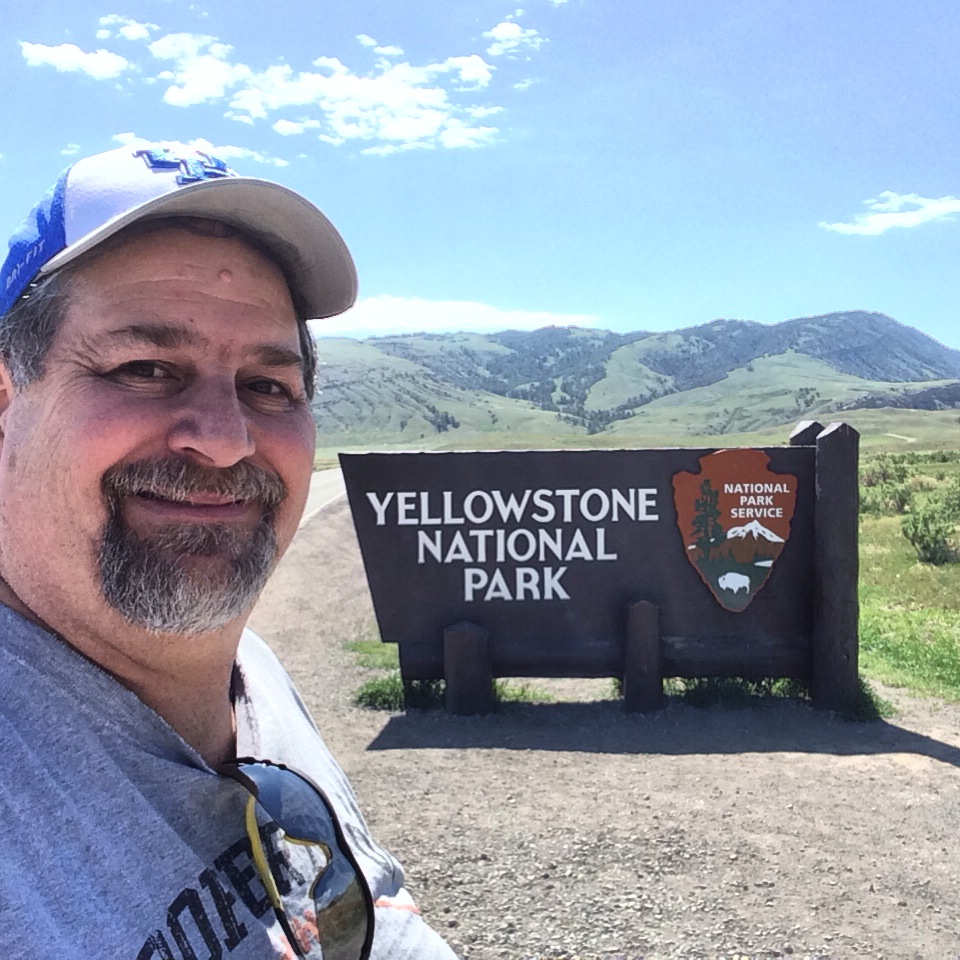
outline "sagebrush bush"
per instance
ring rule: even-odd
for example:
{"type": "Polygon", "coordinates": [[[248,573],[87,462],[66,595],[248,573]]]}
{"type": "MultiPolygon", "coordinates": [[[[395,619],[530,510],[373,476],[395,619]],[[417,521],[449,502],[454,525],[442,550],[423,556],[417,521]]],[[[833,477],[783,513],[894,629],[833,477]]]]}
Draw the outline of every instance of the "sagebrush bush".
{"type": "Polygon", "coordinates": [[[905,455],[881,454],[868,461],[861,467],[861,484],[865,487],[875,487],[888,484],[905,484],[914,472],[907,464],[905,455]]]}
{"type": "Polygon", "coordinates": [[[960,522],[960,475],[955,475],[951,479],[946,489],[942,495],[941,500],[945,514],[956,522],[960,522]]]}
{"type": "Polygon", "coordinates": [[[937,565],[954,562],[958,559],[953,540],[955,532],[954,518],[945,511],[942,506],[935,503],[922,506],[915,506],[911,512],[904,515],[901,521],[901,531],[916,551],[920,561],[937,565]]]}
{"type": "Polygon", "coordinates": [[[913,493],[910,482],[896,483],[885,481],[874,485],[863,485],[860,492],[860,513],[869,515],[878,516],[904,513],[910,505],[913,493]]]}

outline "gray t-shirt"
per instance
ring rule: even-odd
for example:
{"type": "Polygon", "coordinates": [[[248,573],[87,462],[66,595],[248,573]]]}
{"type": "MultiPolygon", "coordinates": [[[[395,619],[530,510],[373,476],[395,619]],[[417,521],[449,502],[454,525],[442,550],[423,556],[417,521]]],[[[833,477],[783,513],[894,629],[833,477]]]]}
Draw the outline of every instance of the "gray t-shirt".
{"type": "MultiPolygon", "coordinates": [[[[0,955],[4,960],[122,958],[133,960],[267,960],[292,956],[255,869],[244,824],[245,789],[215,772],[163,719],[107,673],[55,637],[0,604],[0,883],[0,955]]],[[[456,960],[452,950],[421,919],[403,885],[401,866],[370,837],[347,779],[326,748],[288,676],[267,646],[256,635],[246,631],[239,646],[237,695],[238,755],[282,762],[305,773],[332,801],[377,903],[373,958],[380,960],[456,960]]],[[[284,886],[285,902],[295,930],[308,923],[312,912],[310,853],[272,840],[269,824],[260,829],[284,886]]]]}

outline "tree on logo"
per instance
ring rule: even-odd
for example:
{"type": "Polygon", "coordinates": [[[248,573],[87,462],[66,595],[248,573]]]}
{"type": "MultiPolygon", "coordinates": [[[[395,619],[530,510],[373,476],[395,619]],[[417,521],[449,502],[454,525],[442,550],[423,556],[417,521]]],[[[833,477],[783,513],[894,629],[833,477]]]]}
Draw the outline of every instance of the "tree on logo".
{"type": "Polygon", "coordinates": [[[709,479],[704,479],[700,485],[700,496],[694,503],[694,515],[692,524],[696,545],[699,549],[704,559],[710,560],[710,552],[719,542],[723,542],[725,532],[719,522],[721,514],[719,506],[719,491],[714,489],[709,479]]]}

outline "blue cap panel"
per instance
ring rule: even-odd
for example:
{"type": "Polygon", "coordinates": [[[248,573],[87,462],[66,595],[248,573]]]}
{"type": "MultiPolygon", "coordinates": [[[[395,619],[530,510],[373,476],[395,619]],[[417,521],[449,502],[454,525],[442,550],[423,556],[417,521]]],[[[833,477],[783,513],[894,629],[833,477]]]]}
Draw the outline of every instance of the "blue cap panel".
{"type": "Polygon", "coordinates": [[[19,299],[45,263],[66,246],[64,218],[64,197],[70,169],[68,167],[10,239],[8,255],[0,272],[0,315],[5,314],[19,299]]]}

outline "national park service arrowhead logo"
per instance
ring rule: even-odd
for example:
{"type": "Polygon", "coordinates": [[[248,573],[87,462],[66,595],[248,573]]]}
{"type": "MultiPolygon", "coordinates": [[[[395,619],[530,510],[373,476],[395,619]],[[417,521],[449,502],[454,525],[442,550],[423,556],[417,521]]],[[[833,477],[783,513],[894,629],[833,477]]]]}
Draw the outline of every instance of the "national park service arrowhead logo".
{"type": "Polygon", "coordinates": [[[673,476],[674,497],[680,531],[687,558],[723,608],[736,612],[744,610],[766,581],[789,536],[796,500],[797,479],[793,475],[772,473],[769,469],[769,455],[757,449],[729,449],[700,457],[700,472],[679,472],[673,476]]]}

